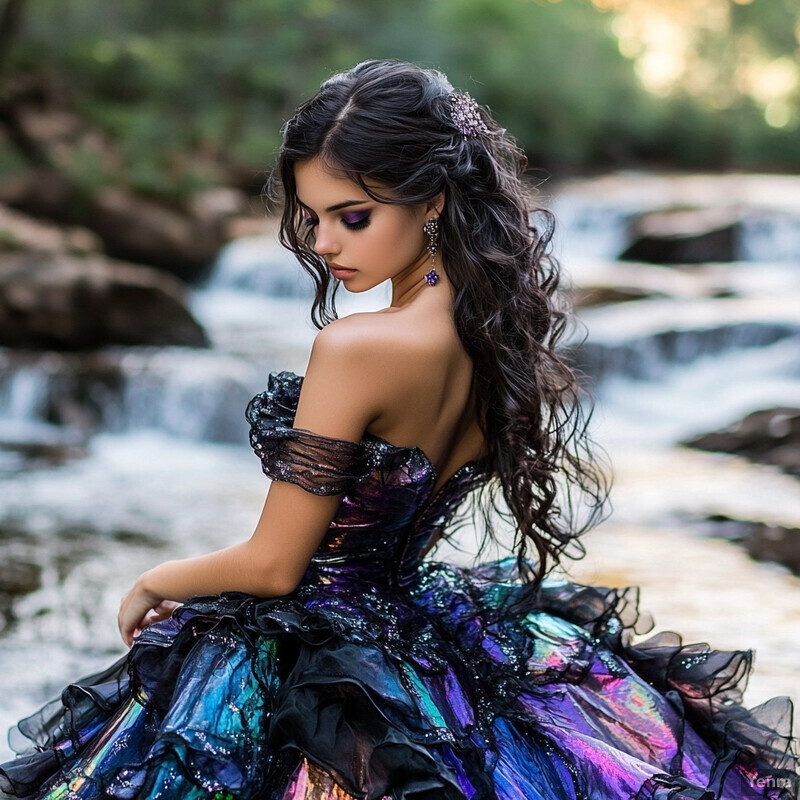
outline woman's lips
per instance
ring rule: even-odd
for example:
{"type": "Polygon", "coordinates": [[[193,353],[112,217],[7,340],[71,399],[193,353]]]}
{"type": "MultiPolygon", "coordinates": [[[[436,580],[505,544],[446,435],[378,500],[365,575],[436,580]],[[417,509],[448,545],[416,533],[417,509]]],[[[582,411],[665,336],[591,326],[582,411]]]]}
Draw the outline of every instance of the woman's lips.
{"type": "Polygon", "coordinates": [[[353,269],[344,268],[334,264],[330,264],[329,267],[333,275],[338,279],[342,279],[350,277],[355,274],[357,270],[353,269]]]}

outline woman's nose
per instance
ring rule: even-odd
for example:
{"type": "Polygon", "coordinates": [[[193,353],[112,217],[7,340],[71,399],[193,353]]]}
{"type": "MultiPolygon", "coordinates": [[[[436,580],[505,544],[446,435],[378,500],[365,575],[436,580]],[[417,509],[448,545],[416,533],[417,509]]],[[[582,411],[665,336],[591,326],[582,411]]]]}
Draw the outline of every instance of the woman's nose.
{"type": "Polygon", "coordinates": [[[340,248],[329,226],[319,223],[317,227],[315,240],[313,249],[321,256],[329,255],[338,253],[340,248]]]}

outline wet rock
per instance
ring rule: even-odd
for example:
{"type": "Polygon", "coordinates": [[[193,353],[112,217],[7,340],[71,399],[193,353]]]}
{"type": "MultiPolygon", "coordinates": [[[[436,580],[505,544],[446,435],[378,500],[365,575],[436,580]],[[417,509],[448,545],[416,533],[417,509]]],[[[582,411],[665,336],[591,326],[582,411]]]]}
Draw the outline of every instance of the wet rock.
{"type": "Polygon", "coordinates": [[[208,346],[207,336],[184,303],[184,287],[176,279],[153,270],[113,261],[100,256],[81,258],[45,253],[7,253],[0,260],[0,345],[15,348],[69,350],[88,350],[112,344],[208,346]]]}
{"type": "Polygon", "coordinates": [[[637,261],[658,264],[695,264],[713,262],[731,262],[738,258],[738,244],[741,234],[741,218],[735,211],[725,208],[696,208],[667,210],[647,213],[637,217],[630,226],[630,244],[619,257],[622,261],[637,261]]]}
{"type": "MultiPolygon", "coordinates": [[[[22,548],[20,553],[19,543],[14,542],[18,546],[10,548],[3,546],[2,559],[2,569],[0,569],[0,634],[15,622],[16,618],[14,606],[17,600],[38,590],[42,584],[43,569],[34,559],[33,552],[26,548],[22,548]]],[[[0,535],[0,541],[4,540],[0,535]]]]}
{"type": "Polygon", "coordinates": [[[632,286],[621,286],[585,285],[576,289],[572,295],[573,307],[580,308],[644,299],[655,295],[645,287],[632,286]]]}
{"type": "Polygon", "coordinates": [[[798,334],[797,326],[790,324],[742,321],[716,327],[664,330],[648,335],[621,341],[604,342],[598,336],[568,350],[578,370],[591,385],[613,376],[624,376],[640,380],[656,380],[661,378],[668,367],[692,362],[699,357],[736,348],[763,347],[798,334]]]}
{"type": "Polygon", "coordinates": [[[89,438],[99,428],[113,424],[121,404],[125,385],[125,376],[120,364],[120,354],[109,350],[69,353],[17,351],[5,350],[0,355],[0,473],[60,464],[86,455],[89,438]]]}
{"type": "Polygon", "coordinates": [[[691,302],[710,298],[735,297],[740,293],[731,266],[719,264],[699,265],[679,267],[640,263],[606,263],[596,259],[584,258],[571,262],[572,267],[580,277],[574,278],[575,284],[572,293],[573,305],[580,308],[619,303],[634,300],[675,298],[691,302]]]}
{"type": "MultiPolygon", "coordinates": [[[[189,282],[205,277],[214,258],[226,241],[224,221],[228,212],[218,215],[211,213],[191,214],[182,209],[172,208],[148,198],[140,197],[121,187],[105,187],[94,200],[87,224],[102,238],[108,255],[119,259],[147,264],[168,271],[189,282]]],[[[209,208],[199,204],[204,212],[209,208]]]]}
{"type": "Polygon", "coordinates": [[[54,540],[47,555],[47,560],[54,568],[59,582],[64,582],[72,572],[94,556],[101,549],[105,546],[106,532],[99,528],[89,525],[71,526],[67,525],[56,529],[50,537],[54,540]]]}
{"type": "Polygon", "coordinates": [[[720,536],[744,546],[751,557],[760,561],[771,561],[787,566],[795,575],[800,575],[800,528],[772,524],[760,521],[737,519],[721,514],[715,514],[706,518],[704,529],[714,535],[720,536]]]}
{"type": "Polygon", "coordinates": [[[145,197],[121,186],[106,186],[91,196],[82,192],[56,170],[43,168],[20,173],[4,179],[0,186],[0,202],[36,217],[91,230],[102,242],[103,248],[109,256],[134,263],[152,266],[173,274],[188,282],[196,281],[206,275],[216,255],[230,237],[229,220],[248,212],[247,198],[235,189],[211,189],[198,194],[183,206],[145,197]]]}
{"type": "Polygon", "coordinates": [[[746,545],[749,553],[754,559],[773,561],[784,565],[800,576],[800,529],[769,525],[762,523],[754,523],[749,532],[746,541],[746,545]]]}
{"type": "Polygon", "coordinates": [[[755,411],[724,429],[699,436],[684,442],[685,445],[704,450],[723,452],[740,455],[757,462],[774,465],[793,475],[800,477],[800,408],[788,407],[779,407],[755,411]]]}
{"type": "Polygon", "coordinates": [[[112,538],[116,541],[128,546],[136,548],[163,549],[167,546],[167,542],[163,541],[152,535],[141,531],[126,529],[119,529],[112,532],[112,538]]]}
{"type": "Polygon", "coordinates": [[[18,623],[24,621],[19,605],[21,600],[47,586],[52,589],[53,583],[62,584],[78,569],[107,549],[120,547],[138,551],[144,548],[155,550],[162,549],[166,543],[147,532],[125,528],[119,529],[98,527],[91,524],[65,524],[55,520],[51,528],[33,533],[29,522],[23,518],[0,519],[0,626],[0,635],[6,633],[18,623]]]}
{"type": "Polygon", "coordinates": [[[41,587],[42,566],[31,561],[9,558],[4,561],[3,568],[0,572],[0,596],[13,597],[29,594],[41,587]]]}
{"type": "Polygon", "coordinates": [[[1,449],[4,442],[19,451],[31,452],[51,449],[52,454],[80,455],[90,439],[98,430],[117,431],[158,430],[176,436],[195,440],[243,444],[247,439],[247,427],[242,411],[263,378],[259,367],[208,349],[111,347],[87,352],[32,352],[0,349],[0,473],[27,466],[1,449]]]}
{"type": "Polygon", "coordinates": [[[35,438],[29,438],[23,441],[6,441],[0,432],[0,451],[4,457],[0,462],[0,473],[17,473],[21,470],[30,470],[45,467],[59,466],[71,460],[87,456],[87,450],[85,446],[80,446],[68,441],[58,442],[39,440],[35,438]]]}
{"type": "Polygon", "coordinates": [[[21,542],[27,545],[31,544],[36,540],[29,530],[25,522],[21,519],[10,517],[0,520],[0,547],[7,545],[10,542],[21,542]]]}
{"type": "Polygon", "coordinates": [[[72,254],[99,253],[102,249],[102,243],[98,237],[86,228],[71,226],[61,226],[39,220],[11,209],[0,203],[0,251],[27,251],[72,254]]]}

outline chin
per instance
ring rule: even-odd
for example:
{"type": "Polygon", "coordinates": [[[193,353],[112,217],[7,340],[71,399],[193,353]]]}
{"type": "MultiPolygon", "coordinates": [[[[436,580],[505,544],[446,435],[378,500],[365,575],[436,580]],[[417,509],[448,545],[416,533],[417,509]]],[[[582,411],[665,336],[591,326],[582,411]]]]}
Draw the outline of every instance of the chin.
{"type": "Polygon", "coordinates": [[[375,282],[366,282],[363,280],[354,280],[353,279],[346,281],[340,281],[341,287],[350,294],[362,294],[374,290],[379,287],[390,283],[388,280],[375,282]]]}
{"type": "Polygon", "coordinates": [[[356,294],[361,294],[371,290],[374,287],[366,286],[368,287],[360,286],[356,287],[352,286],[348,286],[343,283],[342,286],[347,293],[356,294]]]}

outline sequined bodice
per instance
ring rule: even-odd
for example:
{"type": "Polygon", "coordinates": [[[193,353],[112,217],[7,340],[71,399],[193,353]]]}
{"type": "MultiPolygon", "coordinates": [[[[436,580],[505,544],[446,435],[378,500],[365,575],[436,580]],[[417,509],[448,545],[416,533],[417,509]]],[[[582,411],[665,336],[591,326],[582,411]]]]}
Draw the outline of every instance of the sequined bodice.
{"type": "Polygon", "coordinates": [[[347,576],[354,579],[362,578],[373,584],[380,580],[397,586],[412,580],[426,546],[440,532],[468,492],[484,480],[483,461],[471,461],[465,464],[434,493],[437,476],[434,466],[420,448],[397,446],[367,432],[359,443],[336,439],[292,427],[303,379],[290,371],[270,374],[267,391],[256,396],[248,406],[247,417],[251,424],[251,443],[261,459],[264,471],[270,478],[293,482],[313,493],[322,495],[343,494],[342,502],[329,530],[312,561],[304,582],[325,583],[347,576]]]}

